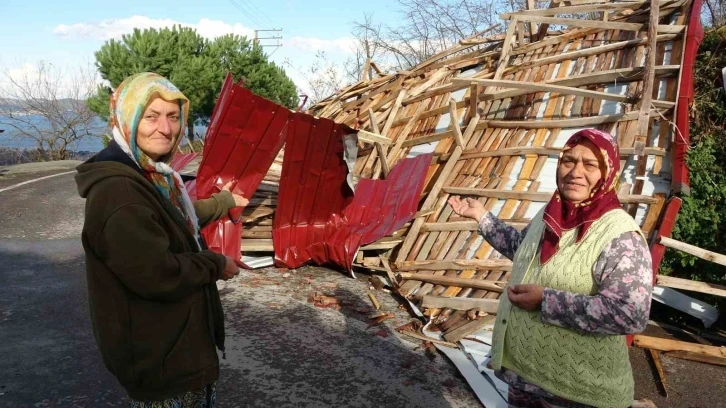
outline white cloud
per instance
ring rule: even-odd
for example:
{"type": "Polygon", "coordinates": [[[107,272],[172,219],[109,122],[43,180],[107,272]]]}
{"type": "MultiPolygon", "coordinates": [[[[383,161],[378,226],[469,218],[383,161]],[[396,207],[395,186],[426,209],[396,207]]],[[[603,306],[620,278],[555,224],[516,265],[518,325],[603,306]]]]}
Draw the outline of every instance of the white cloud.
{"type": "MultiPolygon", "coordinates": [[[[136,28],[141,29],[170,27],[177,25],[193,28],[202,36],[212,39],[222,35],[232,33],[254,38],[254,30],[239,24],[231,24],[221,20],[213,20],[206,18],[201,18],[197,23],[186,23],[171,19],[158,19],[137,15],[128,18],[110,19],[97,22],[85,22],[67,25],[63,24],[56,26],[53,31],[54,35],[68,40],[91,39],[105,41],[111,39],[120,39],[123,34],[131,33],[136,28]]],[[[317,81],[320,74],[310,72],[310,68],[319,63],[315,55],[319,51],[325,51],[327,55],[327,60],[334,65],[334,69],[342,79],[342,70],[338,65],[342,64],[354,51],[355,39],[351,37],[344,37],[329,39],[314,37],[293,36],[282,38],[282,49],[273,51],[271,59],[286,69],[287,73],[296,84],[303,92],[311,94],[310,81],[317,81]],[[294,69],[285,65],[285,60],[296,61],[294,69]]]]}
{"type": "Polygon", "coordinates": [[[51,63],[47,61],[39,61],[35,63],[23,62],[9,67],[0,61],[0,98],[7,98],[22,99],[28,97],[39,99],[68,98],[85,99],[94,93],[97,85],[103,83],[103,81],[93,65],[64,66],[51,63]]]}
{"type": "Polygon", "coordinates": [[[230,24],[223,21],[203,18],[196,23],[185,23],[170,19],[156,19],[144,16],[133,16],[128,18],[118,19],[111,19],[90,23],[62,24],[55,27],[53,33],[59,37],[68,39],[89,38],[104,40],[120,38],[124,34],[131,33],[136,28],[141,29],[170,27],[177,25],[194,28],[201,36],[212,38],[231,33],[246,36],[250,38],[254,37],[254,30],[238,23],[230,24]]]}

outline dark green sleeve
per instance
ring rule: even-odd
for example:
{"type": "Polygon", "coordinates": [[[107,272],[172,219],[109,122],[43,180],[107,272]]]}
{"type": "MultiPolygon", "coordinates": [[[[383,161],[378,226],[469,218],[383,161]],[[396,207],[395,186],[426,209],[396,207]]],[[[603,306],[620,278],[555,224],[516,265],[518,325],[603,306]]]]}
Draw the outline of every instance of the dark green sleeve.
{"type": "Polygon", "coordinates": [[[222,255],[208,251],[181,253],[172,253],[169,249],[169,238],[153,210],[142,204],[127,204],[117,209],[108,217],[104,226],[96,236],[94,248],[99,257],[127,288],[140,296],[150,299],[173,301],[181,299],[196,291],[208,283],[216,281],[221,275],[226,263],[226,258],[222,255]]]}
{"type": "Polygon", "coordinates": [[[227,191],[221,191],[220,193],[214,194],[208,199],[198,200],[193,203],[199,222],[200,228],[204,226],[210,222],[218,219],[225,215],[230,209],[235,207],[234,199],[231,193],[227,191]]]}

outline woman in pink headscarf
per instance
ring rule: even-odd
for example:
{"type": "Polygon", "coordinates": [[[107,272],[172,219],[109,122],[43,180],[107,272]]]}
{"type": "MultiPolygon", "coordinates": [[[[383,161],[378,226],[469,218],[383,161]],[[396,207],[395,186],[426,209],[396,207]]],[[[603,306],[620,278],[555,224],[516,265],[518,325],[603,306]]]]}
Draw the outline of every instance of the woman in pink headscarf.
{"type": "Polygon", "coordinates": [[[619,149],[611,135],[598,130],[587,129],[578,132],[569,139],[560,155],[557,170],[557,190],[550,201],[521,232],[495,218],[478,200],[453,197],[448,201],[456,214],[478,220],[480,233],[500,253],[514,262],[506,294],[501,299],[494,332],[491,365],[498,377],[509,384],[509,407],[629,407],[633,400],[633,378],[624,335],[642,331],[647,326],[652,288],[652,263],[647,243],[638,225],[622,208],[617,196],[620,167],[619,149]]]}

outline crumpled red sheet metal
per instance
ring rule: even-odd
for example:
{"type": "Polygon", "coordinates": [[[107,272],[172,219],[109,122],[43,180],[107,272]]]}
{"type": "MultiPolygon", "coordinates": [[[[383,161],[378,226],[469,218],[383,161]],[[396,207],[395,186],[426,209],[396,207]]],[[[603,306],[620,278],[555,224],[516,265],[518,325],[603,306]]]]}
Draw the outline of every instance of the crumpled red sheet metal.
{"type": "MultiPolygon", "coordinates": [[[[389,235],[414,217],[432,155],[403,160],[394,167],[386,180],[359,180],[355,196],[350,186],[348,161],[355,160],[356,131],[327,119],[319,119],[303,113],[296,113],[256,95],[234,83],[228,74],[212,117],[202,160],[195,180],[186,185],[192,199],[204,199],[221,190],[226,183],[233,181],[232,192],[251,197],[257,189],[282,146],[286,142],[277,206],[273,223],[273,242],[277,265],[292,268],[311,262],[337,265],[351,271],[354,256],[361,246],[389,235]],[[348,144],[348,150],[344,146],[344,138],[348,144]]],[[[211,250],[231,257],[239,262],[241,246],[241,211],[237,210],[203,228],[202,235],[211,250]]]]}
{"type": "Polygon", "coordinates": [[[318,264],[334,264],[351,271],[354,257],[361,246],[390,234],[413,218],[431,160],[431,155],[422,155],[416,158],[403,160],[392,171],[386,180],[360,180],[354,195],[347,182],[348,169],[344,156],[343,137],[356,133],[351,129],[327,119],[318,119],[302,114],[295,114],[290,124],[289,135],[284,154],[277,207],[273,224],[273,240],[276,267],[296,268],[310,262],[318,264]]]}
{"type": "MultiPolygon", "coordinates": [[[[233,83],[232,76],[227,75],[218,103],[215,107],[209,127],[202,161],[197,174],[195,192],[197,198],[204,199],[220,191],[225,184],[232,182],[231,192],[249,197],[256,191],[283,144],[290,111],[283,107],[256,95],[239,85],[233,83]]],[[[241,217],[242,208],[235,208],[225,217],[202,228],[202,235],[211,250],[239,260],[242,230],[241,217]]]]}
{"type": "Polygon", "coordinates": [[[198,153],[179,153],[175,154],[169,166],[177,172],[179,172],[182,170],[198,156],[198,153]]]}

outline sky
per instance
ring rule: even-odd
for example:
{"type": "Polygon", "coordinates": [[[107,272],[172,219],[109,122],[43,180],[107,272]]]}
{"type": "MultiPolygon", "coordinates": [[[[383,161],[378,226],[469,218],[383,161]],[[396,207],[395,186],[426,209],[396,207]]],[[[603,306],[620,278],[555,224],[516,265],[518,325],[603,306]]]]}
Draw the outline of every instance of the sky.
{"type": "MultiPolygon", "coordinates": [[[[351,29],[355,20],[361,20],[365,13],[372,14],[378,22],[389,23],[395,21],[394,2],[381,0],[371,0],[364,2],[349,2],[338,0],[195,0],[128,0],[116,3],[93,0],[68,1],[46,0],[0,0],[0,14],[3,18],[0,28],[0,69],[16,78],[35,70],[40,61],[67,72],[81,67],[90,68],[94,62],[94,54],[108,39],[117,39],[136,28],[157,28],[180,24],[196,28],[201,35],[210,38],[229,33],[254,37],[254,29],[282,28],[282,48],[265,47],[272,61],[283,67],[287,73],[303,91],[307,90],[305,77],[308,69],[315,61],[314,56],[318,50],[324,50],[331,61],[341,64],[351,55],[351,29]],[[290,61],[294,67],[288,66],[284,61],[290,61]]],[[[0,78],[0,87],[8,84],[6,78],[0,78]]],[[[260,33],[260,37],[272,36],[269,33],[260,33]]],[[[274,43],[268,39],[263,44],[274,43]]]]}

